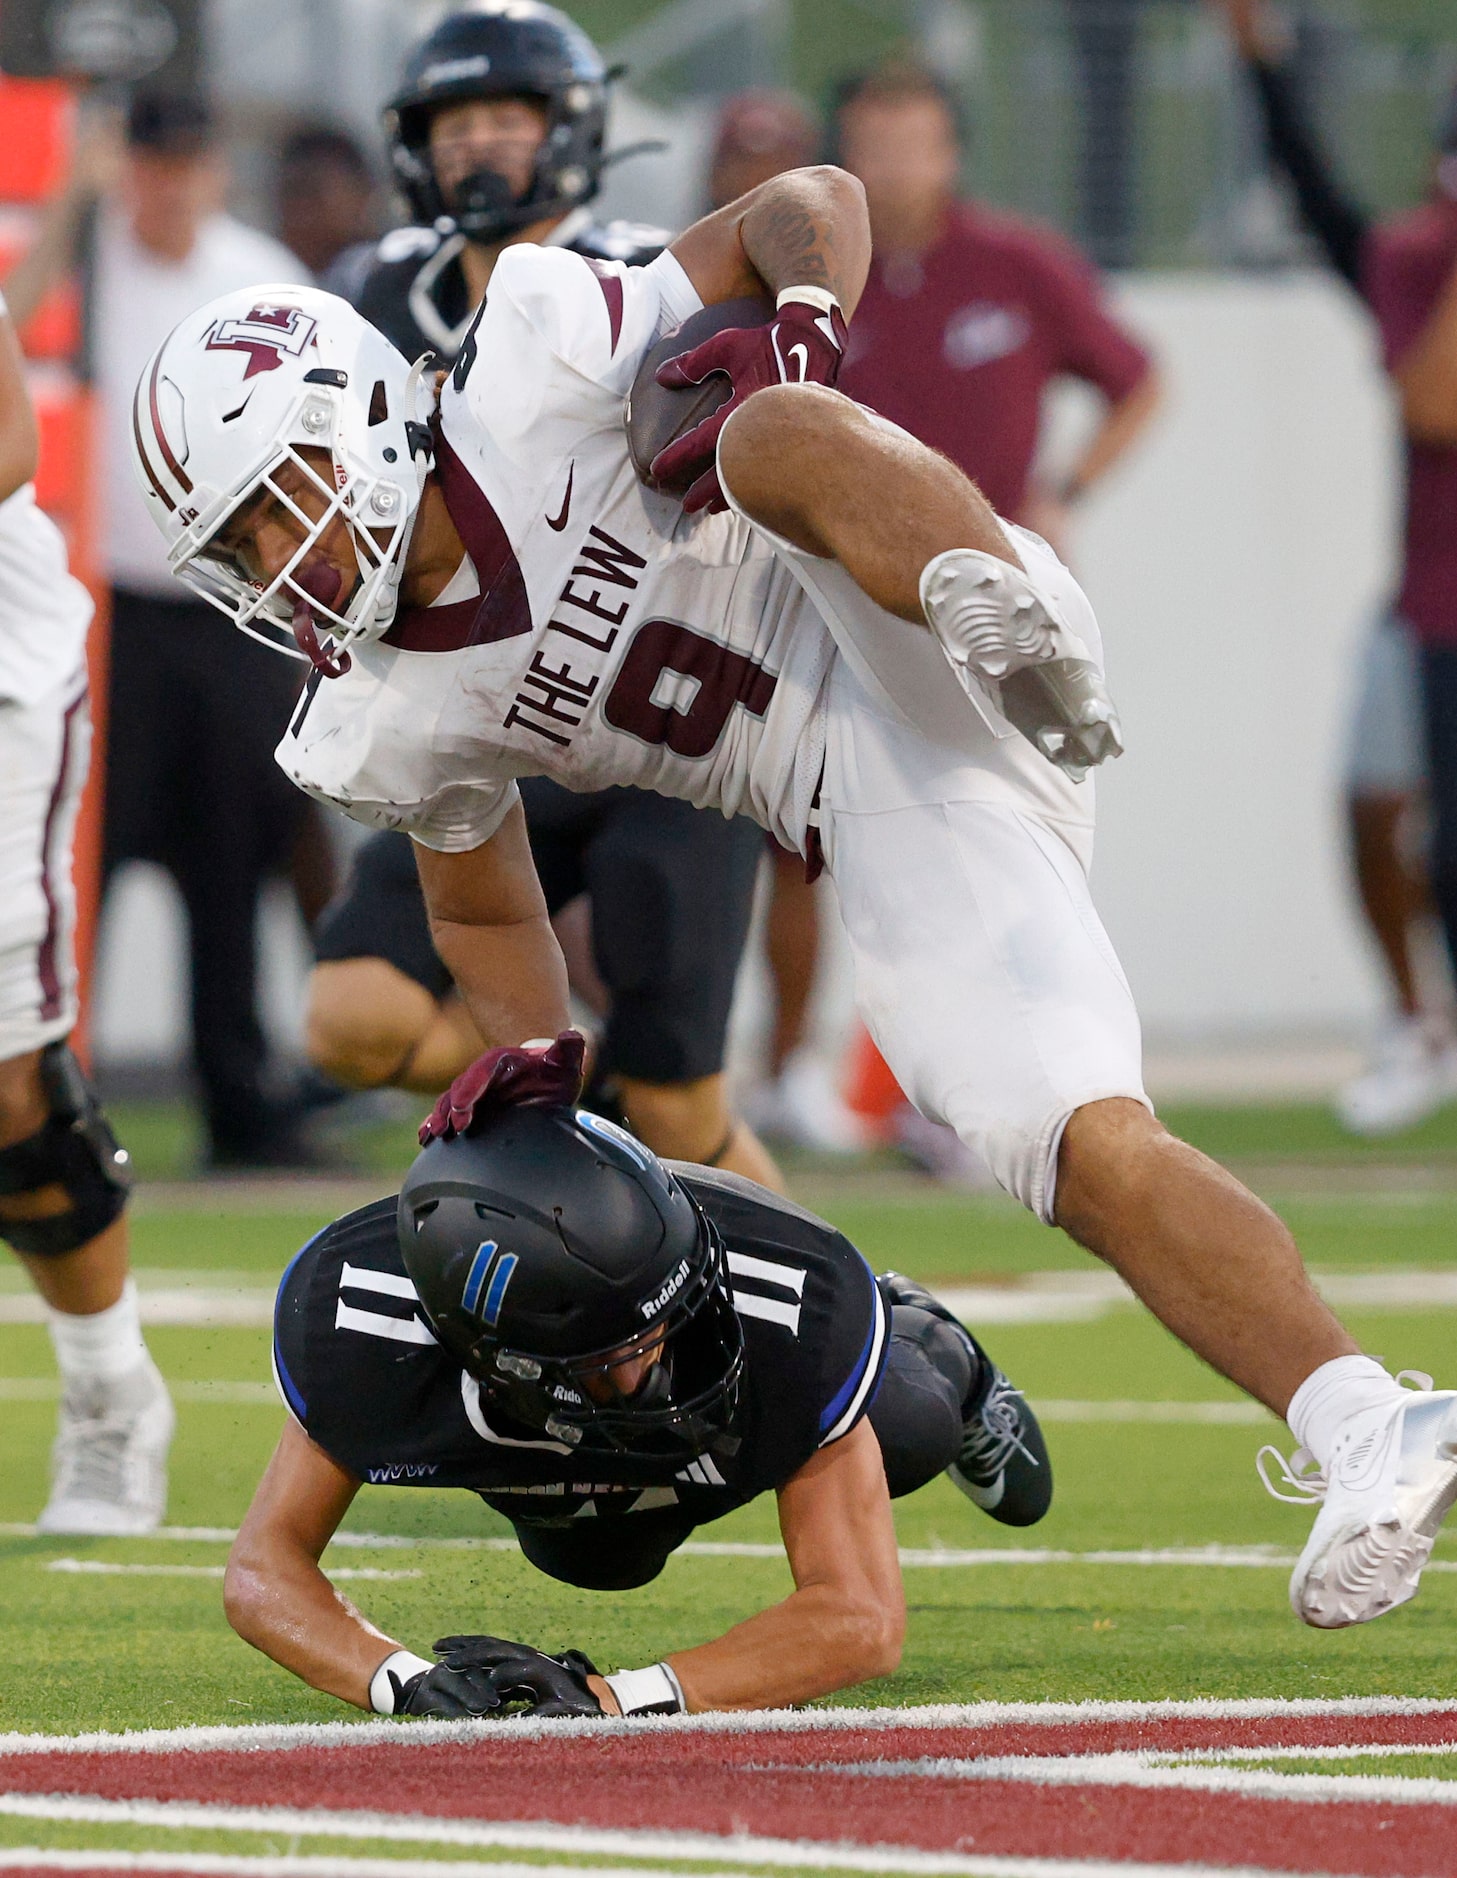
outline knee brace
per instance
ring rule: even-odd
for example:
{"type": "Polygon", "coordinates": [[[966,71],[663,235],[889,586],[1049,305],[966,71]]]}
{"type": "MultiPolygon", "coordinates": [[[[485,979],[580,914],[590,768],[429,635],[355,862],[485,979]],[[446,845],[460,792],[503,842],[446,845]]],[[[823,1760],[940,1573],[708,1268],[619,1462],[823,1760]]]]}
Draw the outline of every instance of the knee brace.
{"type": "Polygon", "coordinates": [[[956,1461],[964,1436],[963,1406],[975,1380],[970,1349],[949,1324],[916,1307],[896,1305],[891,1312],[891,1335],[882,1382],[868,1416],[880,1444],[890,1497],[902,1497],[928,1482],[956,1461]]]}
{"type": "Polygon", "coordinates": [[[71,1202],[65,1211],[40,1218],[18,1219],[0,1216],[0,1236],[17,1251],[38,1256],[59,1256],[81,1248],[111,1224],[122,1212],[131,1183],[130,1157],[117,1143],[95,1093],[68,1044],[61,1040],[42,1051],[40,1069],[48,1111],[47,1121],[34,1135],[0,1150],[0,1198],[27,1195],[49,1186],[61,1186],[71,1202]]]}

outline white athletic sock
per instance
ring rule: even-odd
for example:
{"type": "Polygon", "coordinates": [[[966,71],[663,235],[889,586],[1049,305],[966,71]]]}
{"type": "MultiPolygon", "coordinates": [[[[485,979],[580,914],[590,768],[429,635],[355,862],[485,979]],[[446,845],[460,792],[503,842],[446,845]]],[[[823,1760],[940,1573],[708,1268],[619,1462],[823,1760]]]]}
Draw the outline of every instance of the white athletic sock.
{"type": "Polygon", "coordinates": [[[1290,1402],[1286,1420],[1298,1443],[1309,1451],[1322,1468],[1326,1467],[1340,1425],[1353,1414],[1385,1404],[1405,1393],[1395,1379],[1373,1357],[1357,1354],[1334,1359],[1317,1368],[1301,1385],[1290,1402]]]}
{"type": "Polygon", "coordinates": [[[129,1276],[117,1303],[97,1313],[73,1314],[46,1307],[50,1332],[62,1378],[67,1387],[82,1386],[89,1381],[112,1382],[136,1369],[148,1356],[141,1330],[136,1285],[129,1276]]]}

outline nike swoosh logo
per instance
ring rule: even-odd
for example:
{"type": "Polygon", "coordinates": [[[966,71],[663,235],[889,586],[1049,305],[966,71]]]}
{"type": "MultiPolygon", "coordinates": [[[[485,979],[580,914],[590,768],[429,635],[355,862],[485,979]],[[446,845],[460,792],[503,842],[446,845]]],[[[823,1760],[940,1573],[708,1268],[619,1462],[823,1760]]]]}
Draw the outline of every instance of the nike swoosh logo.
{"type": "Polygon", "coordinates": [[[548,528],[560,533],[566,526],[570,509],[573,486],[575,464],[573,460],[569,468],[569,474],[561,510],[556,517],[546,517],[548,528]]]}
{"type": "Polygon", "coordinates": [[[806,382],[807,376],[808,352],[806,347],[803,343],[792,346],[789,350],[788,359],[792,361],[798,360],[798,382],[806,382]]]}

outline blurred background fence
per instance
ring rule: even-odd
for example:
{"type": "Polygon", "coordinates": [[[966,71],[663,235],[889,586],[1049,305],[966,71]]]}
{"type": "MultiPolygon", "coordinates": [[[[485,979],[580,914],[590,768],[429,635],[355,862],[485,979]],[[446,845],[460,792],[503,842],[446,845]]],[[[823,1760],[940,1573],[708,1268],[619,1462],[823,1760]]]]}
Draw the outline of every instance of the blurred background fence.
{"type": "MultiPolygon", "coordinates": [[[[1261,173],[1258,135],[1219,17],[1195,0],[581,0],[570,9],[615,62],[628,68],[616,119],[619,144],[657,133],[669,138],[670,152],[624,165],[610,185],[610,205],[673,224],[696,210],[694,154],[703,147],[716,102],[747,85],[785,86],[821,102],[841,76],[898,49],[917,48],[963,99],[971,132],[965,182],[985,199],[1050,222],[1084,241],[1103,265],[1164,268],[1281,264],[1299,253],[1299,243],[1261,173]]],[[[245,153],[243,183],[261,194],[279,123],[325,109],[369,134],[405,48],[442,9],[405,0],[210,0],[204,11],[204,62],[245,153]]],[[[1405,204],[1419,194],[1429,159],[1431,124],[1457,73],[1457,9],[1443,0],[1314,0],[1297,11],[1300,61],[1313,80],[1322,122],[1355,188],[1376,210],[1405,204]]]]}

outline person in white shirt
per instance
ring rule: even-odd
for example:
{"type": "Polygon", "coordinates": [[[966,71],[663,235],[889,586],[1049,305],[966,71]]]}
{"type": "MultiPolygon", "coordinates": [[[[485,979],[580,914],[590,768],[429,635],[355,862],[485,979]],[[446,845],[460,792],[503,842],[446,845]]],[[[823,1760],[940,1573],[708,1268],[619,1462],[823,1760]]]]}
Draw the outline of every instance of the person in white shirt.
{"type": "Polygon", "coordinates": [[[268,874],[285,869],[304,820],[270,758],[297,691],[288,669],[218,623],[175,583],[130,475],[131,391],[146,358],[181,316],[220,293],[261,281],[308,282],[309,272],[285,247],[221,211],[226,172],[207,107],[197,98],[140,95],[131,104],[120,185],[99,216],[90,335],[103,418],[104,563],[113,591],[105,868],[136,858],[161,863],[173,874],[186,906],[190,938],[191,1028],[211,1165],[283,1165],[303,1156],[293,1108],[269,1088],[267,1053],[256,1000],[255,934],[258,900],[268,874]]]}
{"type": "Polygon", "coordinates": [[[67,1041],[78,1017],[71,848],[90,743],[85,644],[93,607],[84,587],[69,574],[61,533],[36,505],[33,481],[39,444],[19,346],[0,296],[0,1234],[24,1264],[45,1304],[64,1388],[50,1497],[38,1525],[46,1532],[124,1535],[150,1531],[162,1518],[173,1416],[167,1390],[142,1340],[135,1287],[129,1275],[126,1203],[129,1165],[67,1041]]]}

